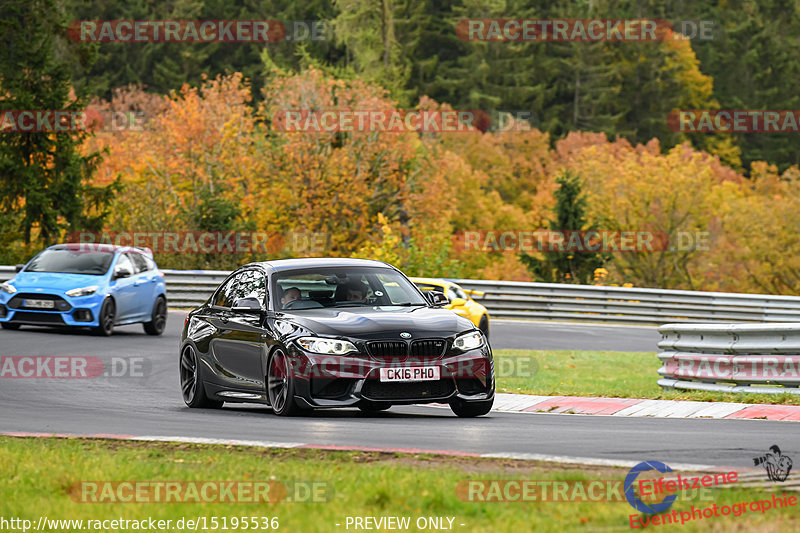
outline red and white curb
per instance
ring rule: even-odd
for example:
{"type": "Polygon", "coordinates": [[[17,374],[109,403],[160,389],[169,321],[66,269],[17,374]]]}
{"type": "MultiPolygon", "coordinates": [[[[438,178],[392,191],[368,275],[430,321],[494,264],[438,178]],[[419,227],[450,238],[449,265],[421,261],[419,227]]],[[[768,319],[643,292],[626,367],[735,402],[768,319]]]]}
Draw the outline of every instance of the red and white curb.
{"type": "MultiPolygon", "coordinates": [[[[630,468],[637,465],[639,461],[608,459],[529,453],[498,452],[492,453],[483,453],[449,449],[437,449],[335,445],[287,442],[172,436],[142,436],[118,434],[85,434],[2,431],[0,436],[23,438],[65,438],[119,440],[211,445],[243,446],[261,448],[300,449],[386,453],[425,454],[472,458],[505,459],[610,467],[630,468]]],[[[709,465],[684,463],[670,463],[671,469],[683,471],[728,471],[732,468],[709,465]]]]}
{"type": "MultiPolygon", "coordinates": [[[[492,410],[498,412],[604,415],[627,417],[697,418],[714,419],[760,419],[790,421],[800,421],[800,406],[735,403],[637,399],[563,396],[540,396],[516,394],[498,393],[492,410]]],[[[446,407],[440,404],[435,407],[446,407]]]]}

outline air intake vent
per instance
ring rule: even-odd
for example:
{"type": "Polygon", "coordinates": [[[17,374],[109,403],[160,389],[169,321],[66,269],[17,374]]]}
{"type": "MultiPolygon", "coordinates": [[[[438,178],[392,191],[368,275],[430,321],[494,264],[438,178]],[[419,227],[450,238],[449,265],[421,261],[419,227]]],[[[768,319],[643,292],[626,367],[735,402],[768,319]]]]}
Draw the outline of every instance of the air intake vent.
{"type": "Polygon", "coordinates": [[[373,341],[366,344],[370,355],[377,358],[398,357],[406,357],[408,354],[408,346],[406,342],[402,341],[373,341]]]}
{"type": "Polygon", "coordinates": [[[445,340],[441,339],[426,339],[422,340],[416,340],[411,343],[411,357],[440,357],[444,352],[446,344],[445,340]]]}

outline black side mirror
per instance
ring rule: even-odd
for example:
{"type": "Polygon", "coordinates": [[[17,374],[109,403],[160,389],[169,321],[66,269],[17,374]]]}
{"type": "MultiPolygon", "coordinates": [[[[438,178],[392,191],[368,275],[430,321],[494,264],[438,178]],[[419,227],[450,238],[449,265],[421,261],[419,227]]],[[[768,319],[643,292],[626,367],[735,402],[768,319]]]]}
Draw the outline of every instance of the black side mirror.
{"type": "Polygon", "coordinates": [[[15,272],[17,273],[23,270],[25,266],[24,264],[17,264],[15,267],[15,272]]]}
{"type": "Polygon", "coordinates": [[[251,297],[246,297],[235,300],[231,310],[234,311],[249,313],[260,313],[263,309],[261,302],[257,298],[251,297]]]}
{"type": "Polygon", "coordinates": [[[434,306],[448,305],[449,301],[445,295],[445,294],[439,291],[432,291],[425,292],[426,297],[427,297],[429,302],[434,306]]]}
{"type": "Polygon", "coordinates": [[[130,277],[132,274],[128,269],[123,268],[115,270],[113,277],[113,279],[120,279],[130,277]]]}

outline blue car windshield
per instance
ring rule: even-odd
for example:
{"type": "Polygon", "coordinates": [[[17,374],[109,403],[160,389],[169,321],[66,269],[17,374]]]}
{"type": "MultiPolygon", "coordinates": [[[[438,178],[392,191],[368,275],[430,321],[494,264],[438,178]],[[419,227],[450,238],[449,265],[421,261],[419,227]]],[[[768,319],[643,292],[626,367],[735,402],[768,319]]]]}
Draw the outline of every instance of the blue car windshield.
{"type": "Polygon", "coordinates": [[[64,249],[50,249],[40,252],[26,267],[24,272],[47,272],[94,275],[102,275],[107,272],[112,262],[114,254],[110,252],[87,251],[64,249]]]}

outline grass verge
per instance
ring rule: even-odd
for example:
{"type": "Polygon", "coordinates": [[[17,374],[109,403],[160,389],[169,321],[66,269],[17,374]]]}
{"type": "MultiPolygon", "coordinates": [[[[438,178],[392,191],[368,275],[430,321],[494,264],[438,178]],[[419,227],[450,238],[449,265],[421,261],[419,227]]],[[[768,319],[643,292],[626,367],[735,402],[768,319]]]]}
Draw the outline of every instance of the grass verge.
{"type": "Polygon", "coordinates": [[[627,352],[574,351],[494,350],[498,392],[543,395],[586,396],[705,401],[800,405],[800,396],[789,394],[748,394],[720,393],[701,391],[664,391],[656,384],[659,377],[657,371],[661,364],[655,352],[632,353],[627,352]]]}
{"type": "MultiPolygon", "coordinates": [[[[464,480],[623,480],[628,470],[603,467],[575,467],[545,463],[420,455],[292,450],[73,439],[27,439],[0,437],[0,516],[25,518],[36,524],[40,516],[56,519],[98,520],[151,518],[158,520],[205,517],[229,518],[278,517],[280,532],[346,532],[346,517],[411,516],[411,531],[420,531],[413,524],[418,517],[454,517],[452,531],[474,532],[567,531],[630,531],[629,515],[639,516],[626,501],[491,503],[462,501],[455,489],[464,480]],[[71,487],[80,481],[247,481],[314,482],[326,484],[329,497],[325,503],[81,503],[70,496],[71,487]]],[[[800,529],[797,507],[743,513],[740,517],[707,518],[681,526],[683,531],[796,531],[800,529]]],[[[720,506],[771,498],[763,488],[734,487],[727,489],[708,489],[702,500],[681,495],[670,511],[689,511],[691,507],[720,506]]],[[[240,526],[227,531],[245,531],[240,526]]]]}

